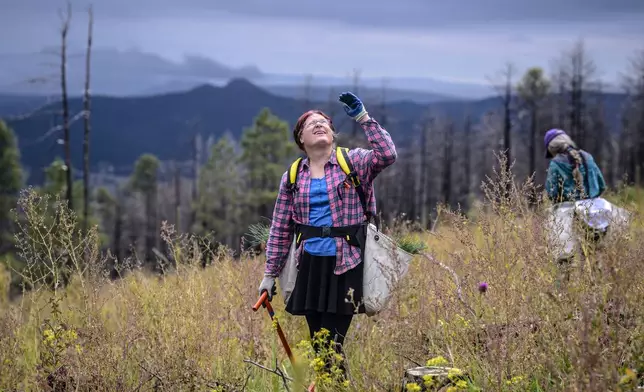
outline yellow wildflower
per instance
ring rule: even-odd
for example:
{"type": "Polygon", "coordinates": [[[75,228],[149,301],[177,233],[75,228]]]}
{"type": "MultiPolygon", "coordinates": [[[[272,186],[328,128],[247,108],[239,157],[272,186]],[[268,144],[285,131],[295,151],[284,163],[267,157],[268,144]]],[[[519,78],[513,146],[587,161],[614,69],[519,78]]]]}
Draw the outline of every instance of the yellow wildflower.
{"type": "Polygon", "coordinates": [[[442,356],[438,356],[429,360],[428,359],[426,366],[438,366],[447,365],[448,363],[448,361],[442,356]]]}
{"type": "Polygon", "coordinates": [[[419,392],[421,391],[421,387],[416,383],[408,383],[406,386],[406,391],[409,392],[419,392]]]}

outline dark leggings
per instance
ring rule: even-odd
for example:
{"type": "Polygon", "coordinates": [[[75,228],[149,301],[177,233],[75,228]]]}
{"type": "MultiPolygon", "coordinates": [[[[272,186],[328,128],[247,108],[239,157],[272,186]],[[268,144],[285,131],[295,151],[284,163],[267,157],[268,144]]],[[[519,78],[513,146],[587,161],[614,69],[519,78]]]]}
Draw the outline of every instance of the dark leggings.
{"type": "MultiPolygon", "coordinates": [[[[313,313],[305,316],[309,329],[311,339],[313,339],[315,333],[324,328],[330,331],[329,338],[330,341],[335,341],[337,345],[335,350],[339,353],[343,353],[342,346],[353,317],[353,314],[347,315],[339,315],[331,313],[313,313]]],[[[313,347],[318,351],[319,347],[313,347]]]]}

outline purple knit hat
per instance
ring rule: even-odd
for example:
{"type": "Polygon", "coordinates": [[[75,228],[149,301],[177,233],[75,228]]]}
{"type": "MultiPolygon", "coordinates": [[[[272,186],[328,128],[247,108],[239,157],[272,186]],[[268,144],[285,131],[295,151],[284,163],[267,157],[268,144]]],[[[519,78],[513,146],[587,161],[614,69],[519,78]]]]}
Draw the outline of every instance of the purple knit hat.
{"type": "Polygon", "coordinates": [[[551,129],[546,132],[546,133],[544,137],[545,155],[546,158],[552,158],[552,153],[551,155],[548,149],[548,146],[553,139],[558,136],[566,134],[563,130],[559,129],[551,129]]]}

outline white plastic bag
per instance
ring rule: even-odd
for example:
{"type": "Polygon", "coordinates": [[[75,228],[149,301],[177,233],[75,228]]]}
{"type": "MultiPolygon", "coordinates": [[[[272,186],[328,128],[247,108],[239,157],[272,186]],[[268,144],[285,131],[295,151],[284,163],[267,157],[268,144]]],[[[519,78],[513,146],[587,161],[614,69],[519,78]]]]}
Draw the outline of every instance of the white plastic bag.
{"type": "Polygon", "coordinates": [[[575,201],[575,215],[590,228],[601,232],[605,232],[611,224],[613,209],[612,204],[603,198],[595,198],[589,199],[575,201]]]}
{"type": "Polygon", "coordinates": [[[363,277],[363,301],[367,315],[372,316],[378,313],[384,309],[388,302],[392,291],[398,283],[407,273],[413,255],[400,248],[395,241],[381,233],[377,229],[375,225],[369,224],[367,230],[367,237],[365,251],[363,277]]]}
{"type": "MultiPolygon", "coordinates": [[[[372,316],[382,311],[388,302],[392,291],[397,283],[407,274],[413,255],[398,247],[395,241],[378,231],[375,225],[369,223],[367,230],[363,275],[363,301],[367,315],[372,316]]],[[[280,289],[285,304],[287,303],[294,288],[298,272],[296,257],[297,249],[295,239],[292,244],[285,264],[278,277],[280,289]]]]}
{"type": "Polygon", "coordinates": [[[561,260],[569,258],[574,254],[577,244],[573,226],[575,213],[575,206],[573,202],[561,202],[549,208],[546,226],[548,242],[554,254],[555,260],[561,260]]]}

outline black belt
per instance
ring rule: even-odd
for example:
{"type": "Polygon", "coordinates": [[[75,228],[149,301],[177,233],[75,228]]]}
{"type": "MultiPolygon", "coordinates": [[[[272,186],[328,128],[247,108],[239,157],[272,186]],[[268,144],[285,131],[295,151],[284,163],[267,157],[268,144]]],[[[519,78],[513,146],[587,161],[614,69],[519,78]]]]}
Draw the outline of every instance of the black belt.
{"type": "Polygon", "coordinates": [[[343,238],[351,245],[360,247],[363,254],[366,241],[366,237],[367,227],[365,222],[363,224],[347,226],[313,226],[302,224],[295,224],[295,234],[298,246],[301,241],[313,238],[343,238]]]}

